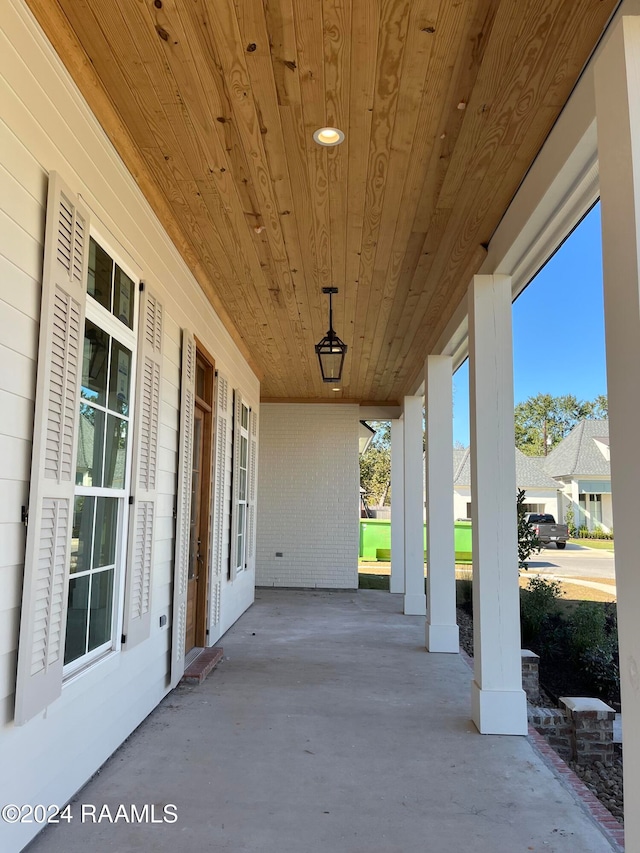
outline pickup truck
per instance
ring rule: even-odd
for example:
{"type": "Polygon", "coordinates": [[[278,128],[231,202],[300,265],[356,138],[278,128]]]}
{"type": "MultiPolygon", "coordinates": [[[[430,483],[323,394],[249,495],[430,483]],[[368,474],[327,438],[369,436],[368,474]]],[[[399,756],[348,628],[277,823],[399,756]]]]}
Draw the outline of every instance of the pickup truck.
{"type": "Polygon", "coordinates": [[[554,516],[550,514],[528,513],[524,516],[531,524],[540,543],[546,545],[554,541],[558,549],[564,549],[569,538],[568,527],[564,524],[556,524],[554,516]]]}

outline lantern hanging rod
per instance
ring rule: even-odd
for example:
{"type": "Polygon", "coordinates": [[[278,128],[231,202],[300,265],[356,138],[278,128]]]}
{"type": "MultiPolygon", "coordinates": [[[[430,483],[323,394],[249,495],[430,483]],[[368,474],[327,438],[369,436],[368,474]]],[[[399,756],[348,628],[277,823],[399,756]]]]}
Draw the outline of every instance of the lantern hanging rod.
{"type": "Polygon", "coordinates": [[[329,295],[329,327],[328,336],[335,336],[335,333],[333,329],[332,312],[332,295],[338,293],[338,287],[323,287],[322,292],[329,295]]]}

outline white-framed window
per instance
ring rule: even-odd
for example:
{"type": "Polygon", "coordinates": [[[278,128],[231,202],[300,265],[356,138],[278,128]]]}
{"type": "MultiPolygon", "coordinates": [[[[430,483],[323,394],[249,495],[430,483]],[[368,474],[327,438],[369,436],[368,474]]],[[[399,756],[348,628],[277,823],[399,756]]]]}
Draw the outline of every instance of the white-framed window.
{"type": "Polygon", "coordinates": [[[546,510],[546,505],[543,503],[526,503],[522,505],[522,511],[525,513],[531,513],[544,514],[546,510]]]}
{"type": "Polygon", "coordinates": [[[132,449],[132,416],[134,403],[136,340],[136,299],[139,283],[115,256],[94,238],[90,236],[80,390],[79,418],[77,436],[76,477],[71,538],[68,599],[65,634],[64,675],[68,675],[115,648],[121,610],[132,449]]]}
{"type": "Polygon", "coordinates": [[[162,378],[163,306],[132,271],[133,265],[117,254],[92,226],[90,210],[56,172],[50,172],[48,185],[29,501],[23,511],[27,522],[24,574],[16,679],[14,724],[23,725],[60,696],[64,678],[75,674],[112,649],[130,649],[150,636],[154,535],[158,488],[158,444],[162,378]],[[138,391],[134,416],[134,388],[138,391]]]}
{"type": "Polygon", "coordinates": [[[234,395],[233,450],[233,494],[232,517],[232,534],[230,546],[230,574],[231,578],[246,568],[247,542],[247,526],[249,486],[249,431],[250,409],[243,401],[240,393],[236,391],[234,395]]]}

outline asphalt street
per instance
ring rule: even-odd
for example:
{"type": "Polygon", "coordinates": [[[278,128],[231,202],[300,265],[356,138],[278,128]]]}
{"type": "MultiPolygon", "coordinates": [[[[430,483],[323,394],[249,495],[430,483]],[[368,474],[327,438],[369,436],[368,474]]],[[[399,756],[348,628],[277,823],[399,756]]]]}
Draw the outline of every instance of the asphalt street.
{"type": "Polygon", "coordinates": [[[615,565],[613,553],[589,548],[568,543],[565,550],[559,550],[552,544],[543,549],[539,554],[529,561],[529,572],[533,571],[543,574],[551,574],[561,577],[574,577],[600,579],[615,579],[615,565]]]}

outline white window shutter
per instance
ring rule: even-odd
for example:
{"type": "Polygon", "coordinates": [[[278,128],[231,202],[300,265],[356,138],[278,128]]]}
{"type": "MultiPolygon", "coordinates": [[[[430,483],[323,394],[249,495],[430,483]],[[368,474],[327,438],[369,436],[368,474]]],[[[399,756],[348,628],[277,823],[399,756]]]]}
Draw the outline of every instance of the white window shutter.
{"type": "Polygon", "coordinates": [[[40,712],[61,694],[76,464],[76,442],[81,381],[89,233],[89,211],[53,171],[49,178],[45,235],[42,292],[28,522],[16,686],[15,723],[20,726],[40,712]]]}
{"type": "Polygon", "coordinates": [[[251,571],[255,569],[255,522],[257,487],[257,458],[258,436],[258,413],[251,410],[249,428],[249,449],[248,482],[247,529],[247,542],[246,546],[247,562],[247,568],[251,571]]]}
{"type": "Polygon", "coordinates": [[[184,671],[185,643],[190,528],[194,422],[196,358],[196,349],[194,337],[187,329],[182,330],[182,340],[181,399],[176,520],[172,637],[171,666],[171,683],[172,687],[178,683],[184,671]]]}
{"type": "Polygon", "coordinates": [[[242,415],[242,396],[238,390],[234,390],[233,397],[233,456],[232,479],[231,510],[231,531],[230,540],[229,579],[234,580],[239,568],[237,564],[238,509],[238,497],[239,491],[238,486],[239,476],[241,419],[242,415]]]}
{"type": "Polygon", "coordinates": [[[224,548],[224,524],[225,520],[227,443],[230,416],[229,397],[229,384],[227,378],[218,372],[216,385],[215,436],[213,502],[213,528],[212,532],[213,544],[212,572],[209,599],[209,640],[213,643],[219,634],[222,579],[226,562],[227,553],[224,548]]]}
{"type": "Polygon", "coordinates": [[[146,286],[141,295],[139,318],[139,337],[133,471],[132,478],[132,504],[130,514],[123,636],[123,649],[129,650],[150,636],[154,530],[155,526],[158,490],[158,449],[162,369],[163,307],[146,286]]]}

